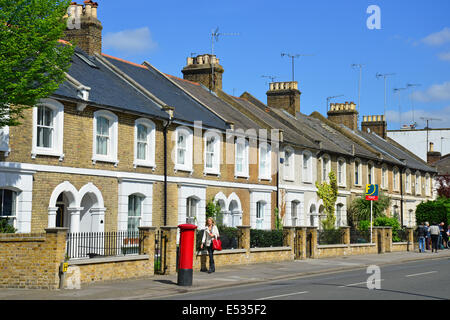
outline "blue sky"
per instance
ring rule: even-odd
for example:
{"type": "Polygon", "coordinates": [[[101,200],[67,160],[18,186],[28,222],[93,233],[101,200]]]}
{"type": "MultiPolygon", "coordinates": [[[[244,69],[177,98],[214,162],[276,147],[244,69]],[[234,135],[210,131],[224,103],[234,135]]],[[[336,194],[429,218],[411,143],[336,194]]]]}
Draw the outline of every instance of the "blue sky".
{"type": "Polygon", "coordinates": [[[103,52],[138,63],[146,60],[163,72],[182,77],[181,71],[191,53],[202,54],[211,52],[211,31],[218,27],[221,33],[239,33],[239,36],[221,36],[215,46],[215,52],[224,68],[223,89],[230,94],[238,96],[246,90],[265,103],[269,80],[261,75],[276,76],[275,81],[291,81],[291,60],[280,56],[282,52],[293,54],[312,54],[295,60],[295,80],[299,81],[299,88],[301,92],[301,112],[308,114],[314,111],[326,114],[326,97],[344,94],[333,102],[358,101],[358,84],[359,72],[350,64],[363,64],[360,115],[384,114],[384,80],[375,78],[377,73],[396,73],[387,80],[387,117],[389,129],[398,129],[400,125],[398,96],[393,94],[393,88],[404,88],[408,83],[421,85],[412,89],[401,91],[400,99],[402,124],[412,124],[412,105],[414,109],[414,119],[420,128],[424,128],[424,121],[419,117],[429,117],[442,119],[431,123],[431,127],[450,127],[450,0],[417,1],[396,0],[310,1],[291,0],[279,1],[253,0],[203,1],[160,1],[134,0],[132,5],[120,0],[96,0],[99,4],[98,15],[103,25],[103,52]],[[381,11],[381,30],[368,30],[366,22],[370,15],[366,12],[369,5],[377,5],[381,11]]]}

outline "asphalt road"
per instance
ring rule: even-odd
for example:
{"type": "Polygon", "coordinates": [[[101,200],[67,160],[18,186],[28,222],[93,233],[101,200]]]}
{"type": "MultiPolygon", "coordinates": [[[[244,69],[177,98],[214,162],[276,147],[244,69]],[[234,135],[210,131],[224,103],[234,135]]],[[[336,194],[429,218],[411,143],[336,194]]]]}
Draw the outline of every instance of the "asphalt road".
{"type": "Polygon", "coordinates": [[[378,274],[373,272],[367,273],[368,269],[363,269],[334,273],[326,273],[314,276],[299,277],[287,280],[267,282],[262,284],[237,286],[221,289],[216,289],[170,296],[163,298],[169,300],[262,300],[375,300],[450,300],[450,258],[439,259],[424,261],[417,261],[399,264],[383,266],[379,270],[379,278],[374,277],[378,274]],[[376,289],[368,289],[367,283],[370,276],[369,283],[377,287],[376,289]]]}

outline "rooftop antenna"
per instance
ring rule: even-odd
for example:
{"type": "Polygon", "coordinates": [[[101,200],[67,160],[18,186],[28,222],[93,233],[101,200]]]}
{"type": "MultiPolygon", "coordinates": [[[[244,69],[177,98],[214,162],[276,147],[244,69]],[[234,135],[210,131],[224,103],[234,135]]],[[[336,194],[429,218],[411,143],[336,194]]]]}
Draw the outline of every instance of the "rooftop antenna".
{"type": "MultiPolygon", "coordinates": [[[[410,99],[412,111],[412,121],[413,125],[415,125],[414,110],[413,98],[412,98],[414,91],[414,89],[413,88],[410,94],[410,99]]],[[[407,88],[411,88],[421,86],[421,84],[407,84],[407,88]]]]}
{"type": "Polygon", "coordinates": [[[361,92],[362,74],[362,67],[366,65],[362,64],[352,64],[351,67],[354,68],[359,68],[359,74],[358,91],[358,118],[360,118],[361,117],[360,113],[361,101],[360,96],[361,98],[361,92]]]}
{"type": "MultiPolygon", "coordinates": [[[[214,55],[214,42],[218,42],[219,40],[219,36],[238,36],[241,34],[237,33],[220,33],[219,31],[219,27],[216,28],[216,29],[211,32],[211,60],[212,78],[211,87],[215,87],[214,70],[214,64],[212,60],[212,58],[214,55]]],[[[210,88],[210,92],[212,89],[213,88],[210,88]]]]}
{"type": "Polygon", "coordinates": [[[310,54],[297,54],[281,53],[281,57],[287,56],[288,57],[292,59],[292,81],[296,81],[294,79],[294,59],[298,58],[302,56],[314,56],[310,54]]]}
{"type": "Polygon", "coordinates": [[[263,75],[260,77],[265,78],[271,79],[272,84],[277,77],[275,76],[267,75],[263,75]]]}
{"type": "Polygon", "coordinates": [[[343,95],[331,96],[326,98],[327,102],[326,109],[327,113],[329,109],[329,103],[331,99],[334,99],[339,97],[343,97],[345,95],[341,94],[343,95]]]}
{"type": "Polygon", "coordinates": [[[401,119],[401,98],[400,91],[408,89],[406,88],[394,88],[393,91],[398,94],[399,104],[399,120],[400,130],[402,126],[401,119]]]}
{"type": "Polygon", "coordinates": [[[384,116],[386,116],[387,98],[387,82],[386,80],[388,76],[392,76],[396,74],[394,73],[383,74],[377,73],[376,76],[377,80],[378,79],[382,77],[384,78],[384,116]]]}
{"type": "MultiPolygon", "coordinates": [[[[427,138],[426,141],[426,149],[428,153],[428,149],[429,133],[429,122],[432,121],[441,121],[441,119],[434,118],[420,117],[420,119],[421,119],[425,121],[426,121],[427,138]]],[[[441,151],[442,153],[442,150],[441,151]]]]}

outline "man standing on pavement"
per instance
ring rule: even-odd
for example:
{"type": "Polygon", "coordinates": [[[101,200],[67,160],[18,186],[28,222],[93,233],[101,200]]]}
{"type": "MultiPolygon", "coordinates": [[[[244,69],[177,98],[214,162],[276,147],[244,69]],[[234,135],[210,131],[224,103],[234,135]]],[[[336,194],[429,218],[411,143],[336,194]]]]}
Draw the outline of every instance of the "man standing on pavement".
{"type": "Polygon", "coordinates": [[[425,251],[425,240],[426,232],[425,227],[422,222],[418,227],[417,230],[418,234],[419,248],[419,252],[422,253],[425,251]]]}
{"type": "Polygon", "coordinates": [[[438,249],[438,242],[440,234],[440,230],[438,225],[439,224],[435,223],[430,227],[430,232],[432,244],[432,253],[433,251],[437,253],[438,249]]]}
{"type": "Polygon", "coordinates": [[[431,246],[430,239],[430,231],[429,222],[425,222],[425,236],[426,250],[430,250],[430,244],[431,246]]]}

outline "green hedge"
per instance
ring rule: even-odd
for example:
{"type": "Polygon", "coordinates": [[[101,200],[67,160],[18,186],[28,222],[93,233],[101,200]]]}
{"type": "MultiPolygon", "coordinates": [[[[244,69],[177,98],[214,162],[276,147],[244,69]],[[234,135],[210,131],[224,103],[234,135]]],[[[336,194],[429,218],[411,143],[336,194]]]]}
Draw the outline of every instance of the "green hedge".
{"type": "Polygon", "coordinates": [[[262,230],[250,229],[250,247],[252,248],[259,247],[257,248],[272,247],[278,247],[283,246],[283,230],[262,230]]]}
{"type": "Polygon", "coordinates": [[[417,206],[416,211],[416,218],[417,226],[425,222],[429,222],[431,225],[435,223],[439,223],[444,222],[445,226],[449,225],[450,219],[450,199],[444,198],[439,198],[438,200],[432,201],[423,202],[417,206]]]}

